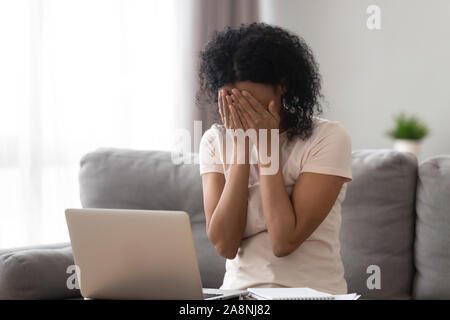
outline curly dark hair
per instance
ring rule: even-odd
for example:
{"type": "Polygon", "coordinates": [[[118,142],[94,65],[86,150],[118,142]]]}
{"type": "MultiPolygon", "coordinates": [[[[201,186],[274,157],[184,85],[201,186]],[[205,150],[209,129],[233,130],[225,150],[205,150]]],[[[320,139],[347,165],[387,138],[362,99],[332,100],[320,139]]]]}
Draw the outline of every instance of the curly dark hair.
{"type": "MultiPolygon", "coordinates": [[[[313,124],[312,119],[315,114],[322,114],[322,108],[319,100],[323,97],[321,93],[321,77],[318,70],[318,65],[315,60],[312,52],[303,39],[289,31],[280,27],[260,22],[255,22],[250,24],[241,24],[238,28],[227,27],[223,30],[214,32],[211,39],[199,54],[200,59],[199,74],[200,86],[196,96],[196,105],[209,104],[217,105],[218,100],[217,91],[224,85],[244,81],[248,81],[275,86],[282,83],[286,86],[286,91],[282,96],[282,101],[285,108],[281,107],[281,125],[287,132],[289,141],[295,136],[305,139],[311,137],[313,124]]],[[[214,112],[214,119],[220,119],[217,108],[211,108],[214,112]]]]}

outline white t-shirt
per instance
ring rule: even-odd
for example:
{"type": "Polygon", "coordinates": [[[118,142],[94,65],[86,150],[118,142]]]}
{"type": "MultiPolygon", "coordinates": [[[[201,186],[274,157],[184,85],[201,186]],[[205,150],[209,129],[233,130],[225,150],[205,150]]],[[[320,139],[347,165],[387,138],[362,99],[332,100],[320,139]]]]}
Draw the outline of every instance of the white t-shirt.
{"type": "MultiPolygon", "coordinates": [[[[273,253],[263,213],[258,170],[256,146],[253,146],[251,156],[253,160],[250,165],[248,206],[246,226],[238,253],[235,258],[226,260],[226,271],[221,289],[246,289],[250,287],[308,287],[333,294],[342,294],[347,292],[347,286],[344,276],[344,270],[340,254],[339,234],[341,222],[341,204],[345,197],[347,184],[343,185],[336,201],[328,215],[315,231],[294,252],[284,257],[276,257],[273,253]]],[[[282,174],[288,194],[291,195],[293,188],[301,172],[309,172],[335,175],[352,179],[351,164],[351,139],[341,123],[314,116],[313,121],[313,132],[310,138],[303,140],[298,137],[291,141],[287,140],[286,131],[279,135],[282,174]]],[[[231,165],[226,163],[223,153],[226,135],[224,125],[213,124],[203,135],[200,145],[200,174],[211,172],[223,173],[226,180],[231,165]]]]}

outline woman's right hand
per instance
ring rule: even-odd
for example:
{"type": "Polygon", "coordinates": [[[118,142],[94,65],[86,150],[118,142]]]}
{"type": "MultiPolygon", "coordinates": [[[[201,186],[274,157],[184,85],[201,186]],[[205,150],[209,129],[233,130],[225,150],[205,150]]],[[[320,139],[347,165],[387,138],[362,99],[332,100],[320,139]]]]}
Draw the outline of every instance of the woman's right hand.
{"type": "MultiPolygon", "coordinates": [[[[226,90],[222,89],[223,90],[219,90],[219,96],[218,100],[219,104],[219,112],[221,116],[224,125],[226,129],[236,130],[239,129],[245,130],[244,126],[241,120],[242,118],[238,112],[236,105],[233,101],[231,95],[227,94],[226,90]]],[[[244,144],[240,146],[240,141],[241,141],[235,133],[233,133],[233,158],[233,163],[249,164],[249,141],[248,137],[245,137],[244,144]]]]}
{"type": "Polygon", "coordinates": [[[220,89],[218,95],[218,101],[219,111],[221,118],[222,122],[226,129],[231,129],[231,118],[230,111],[228,105],[228,103],[226,97],[227,93],[225,89],[220,89]]]}
{"type": "Polygon", "coordinates": [[[222,123],[223,123],[226,129],[244,129],[244,127],[239,116],[235,105],[232,100],[231,95],[228,95],[225,89],[220,89],[218,95],[219,112],[221,116],[222,123]]]}

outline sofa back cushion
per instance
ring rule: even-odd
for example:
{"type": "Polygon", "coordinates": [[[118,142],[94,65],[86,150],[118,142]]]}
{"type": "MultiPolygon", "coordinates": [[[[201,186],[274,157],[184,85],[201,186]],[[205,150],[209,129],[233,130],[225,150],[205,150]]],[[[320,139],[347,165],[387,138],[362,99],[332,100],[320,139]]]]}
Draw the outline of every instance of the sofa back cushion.
{"type": "Polygon", "coordinates": [[[411,299],[411,286],[414,272],[413,261],[414,223],[415,216],[414,209],[417,174],[417,162],[416,157],[408,153],[401,153],[390,150],[361,150],[353,152],[353,180],[348,185],[346,197],[342,205],[341,251],[349,292],[356,292],[362,294],[362,298],[373,299],[411,299]]]}
{"type": "Polygon", "coordinates": [[[421,163],[419,167],[416,208],[417,215],[416,224],[415,259],[416,272],[413,291],[414,298],[419,299],[450,299],[450,156],[438,156],[429,159],[421,163]]]}
{"type": "Polygon", "coordinates": [[[83,156],[80,162],[80,170],[79,177],[81,202],[83,207],[164,210],[180,210],[189,213],[191,225],[203,286],[211,288],[218,288],[222,283],[225,270],[225,259],[219,256],[207,237],[205,217],[203,211],[202,184],[196,154],[192,154],[190,159],[192,164],[178,164],[172,161],[171,153],[167,151],[145,151],[109,148],[100,148],[83,156]]]}

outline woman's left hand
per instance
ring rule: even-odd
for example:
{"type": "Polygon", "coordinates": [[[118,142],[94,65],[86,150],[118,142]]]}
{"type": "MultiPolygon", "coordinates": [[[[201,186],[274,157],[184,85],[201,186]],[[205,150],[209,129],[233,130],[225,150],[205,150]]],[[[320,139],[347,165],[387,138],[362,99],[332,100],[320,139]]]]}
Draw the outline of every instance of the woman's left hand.
{"type": "Polygon", "coordinates": [[[244,128],[244,130],[252,129],[256,130],[259,142],[259,129],[264,129],[268,130],[267,136],[270,136],[270,129],[279,129],[280,125],[280,117],[275,108],[275,104],[273,100],[271,100],[267,108],[262,105],[256,98],[247,91],[243,90],[242,92],[239,90],[234,88],[232,91],[232,98],[235,106],[244,128]]]}

